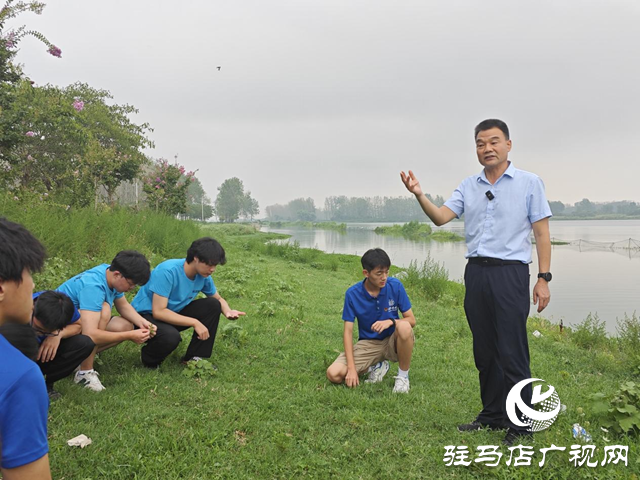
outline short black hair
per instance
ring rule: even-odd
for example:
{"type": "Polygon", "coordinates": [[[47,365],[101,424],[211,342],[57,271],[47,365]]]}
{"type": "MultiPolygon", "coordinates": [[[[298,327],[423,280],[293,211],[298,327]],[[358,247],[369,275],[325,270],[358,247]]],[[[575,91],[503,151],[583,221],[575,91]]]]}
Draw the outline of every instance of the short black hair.
{"type": "Polygon", "coordinates": [[[375,248],[369,250],[362,256],[361,261],[362,266],[364,270],[371,271],[378,267],[384,268],[388,268],[392,265],[389,257],[385,251],[379,248],[375,248]]]}
{"type": "Polygon", "coordinates": [[[46,330],[51,331],[60,330],[69,324],[73,317],[74,309],[73,303],[67,295],[61,292],[49,290],[43,292],[34,299],[34,316],[43,326],[46,330]]]}
{"type": "Polygon", "coordinates": [[[15,348],[28,358],[35,361],[39,350],[39,346],[35,332],[28,323],[26,324],[21,324],[10,322],[0,325],[0,334],[15,348]]]}
{"type": "Polygon", "coordinates": [[[109,270],[119,272],[127,279],[131,280],[137,285],[143,285],[147,283],[150,277],[150,272],[151,270],[149,262],[143,254],[134,250],[122,250],[115,256],[110,265],[109,270]]]}
{"type": "Polygon", "coordinates": [[[188,249],[186,259],[187,263],[191,263],[196,258],[209,265],[224,265],[226,262],[225,250],[218,241],[210,237],[204,237],[194,241],[188,249]]]}
{"type": "Polygon", "coordinates": [[[37,272],[42,269],[46,255],[46,251],[44,247],[24,226],[10,221],[5,218],[0,218],[0,280],[9,281],[22,282],[22,276],[25,268],[31,272],[37,272]]]}
{"type": "Polygon", "coordinates": [[[501,130],[504,134],[506,140],[509,140],[510,138],[509,130],[507,125],[504,121],[497,119],[488,119],[481,122],[475,127],[474,132],[474,141],[480,132],[488,130],[492,128],[497,128],[501,130]]]}

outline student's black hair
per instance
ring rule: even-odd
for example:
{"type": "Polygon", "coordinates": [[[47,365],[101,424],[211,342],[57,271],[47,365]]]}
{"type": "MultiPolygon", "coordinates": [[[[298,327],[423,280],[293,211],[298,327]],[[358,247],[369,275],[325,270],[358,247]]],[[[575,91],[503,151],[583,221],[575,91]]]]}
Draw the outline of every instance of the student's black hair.
{"type": "Polygon", "coordinates": [[[116,255],[110,265],[109,270],[119,272],[127,279],[131,280],[137,285],[143,285],[147,283],[150,277],[150,264],[144,255],[134,250],[123,250],[116,255]]]}
{"type": "Polygon", "coordinates": [[[492,128],[497,128],[501,130],[504,134],[506,140],[510,139],[509,129],[505,122],[498,119],[488,119],[481,122],[475,127],[474,132],[474,141],[480,132],[488,130],[492,128]]]}
{"type": "Polygon", "coordinates": [[[45,330],[54,331],[64,328],[72,319],[74,311],[74,306],[70,298],[63,293],[49,290],[41,293],[34,301],[34,316],[43,326],[45,330]]]}
{"type": "Polygon", "coordinates": [[[23,324],[8,322],[0,326],[0,334],[14,347],[31,360],[35,361],[39,349],[39,345],[37,341],[36,334],[29,324],[23,324]]]}
{"type": "Polygon", "coordinates": [[[361,261],[362,266],[364,270],[371,271],[379,267],[384,268],[388,268],[392,265],[389,257],[385,251],[379,248],[369,250],[362,256],[361,261]]]}
{"type": "Polygon", "coordinates": [[[187,263],[191,263],[196,258],[198,258],[200,262],[203,262],[209,265],[224,265],[226,262],[225,250],[218,241],[210,237],[204,237],[194,241],[188,249],[186,259],[187,263]]]}
{"type": "Polygon", "coordinates": [[[22,282],[22,276],[25,268],[32,273],[40,271],[43,266],[46,255],[45,247],[23,226],[10,221],[5,218],[0,218],[0,280],[9,281],[22,282]]]}

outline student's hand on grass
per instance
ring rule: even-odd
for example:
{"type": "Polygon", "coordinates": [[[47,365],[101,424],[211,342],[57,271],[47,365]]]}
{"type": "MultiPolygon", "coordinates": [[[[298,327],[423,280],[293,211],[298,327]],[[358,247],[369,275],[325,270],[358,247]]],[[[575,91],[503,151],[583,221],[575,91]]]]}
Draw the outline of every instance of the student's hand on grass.
{"type": "Polygon", "coordinates": [[[394,324],[391,320],[381,320],[373,323],[372,327],[371,327],[374,332],[379,333],[389,328],[394,324]]]}
{"type": "Polygon", "coordinates": [[[194,329],[197,335],[199,340],[206,340],[209,338],[210,334],[208,328],[201,323],[198,320],[194,326],[194,329]]]}
{"type": "Polygon", "coordinates": [[[350,388],[354,388],[359,385],[359,377],[356,371],[354,370],[348,370],[347,374],[345,378],[345,382],[346,386],[350,388]]]}
{"type": "Polygon", "coordinates": [[[56,336],[46,337],[40,346],[37,357],[37,360],[43,362],[47,362],[51,361],[55,358],[61,339],[59,335],[56,336]]]}
{"type": "Polygon", "coordinates": [[[225,317],[230,320],[234,320],[242,316],[246,315],[246,313],[241,311],[235,310],[229,310],[228,312],[224,313],[225,317]]]}

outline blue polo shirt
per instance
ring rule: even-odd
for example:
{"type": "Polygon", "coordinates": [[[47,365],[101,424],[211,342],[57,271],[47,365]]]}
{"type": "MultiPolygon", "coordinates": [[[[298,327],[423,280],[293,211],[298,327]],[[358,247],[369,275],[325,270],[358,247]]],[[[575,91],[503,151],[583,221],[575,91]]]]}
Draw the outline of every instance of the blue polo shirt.
{"type": "Polygon", "coordinates": [[[115,299],[122,297],[124,294],[108,286],[106,272],[109,266],[108,264],[102,264],[79,274],[66,281],[56,289],[70,297],[75,307],[79,310],[86,310],[96,312],[100,312],[105,302],[112,306],[115,299]]]}
{"type": "Polygon", "coordinates": [[[518,260],[527,264],[532,262],[532,245],[530,236],[533,223],[553,215],[545,195],[544,184],[536,174],[516,169],[510,161],[507,170],[493,185],[487,180],[484,170],[479,174],[465,178],[444,205],[451,209],[458,218],[464,213],[465,234],[468,251],[465,257],[491,257],[506,260],[518,260]],[[495,197],[490,201],[485,194],[490,190],[495,197]]]}
{"type": "Polygon", "coordinates": [[[364,286],[366,279],[359,283],[350,287],[346,292],[342,318],[345,321],[354,322],[357,317],[358,323],[359,340],[366,339],[372,339],[381,340],[391,335],[396,330],[393,326],[380,333],[372,331],[371,327],[375,321],[401,318],[401,312],[405,312],[411,309],[411,304],[403,285],[399,280],[393,277],[389,277],[377,297],[372,297],[364,286]]]}
{"type": "Polygon", "coordinates": [[[0,402],[0,466],[5,469],[16,468],[34,462],[48,453],[47,431],[48,399],[44,378],[38,366],[10,344],[4,337],[0,334],[0,402]]]}
{"type": "MultiPolygon", "coordinates": [[[[79,313],[77,308],[74,306],[72,317],[68,323],[68,325],[74,323],[79,319],[80,319],[80,313],[79,313]]],[[[40,335],[36,337],[38,342],[38,343],[42,343],[46,337],[47,336],[41,335],[40,335]]],[[[33,293],[33,298],[34,300],[41,295],[44,291],[40,291],[40,292],[33,293]]]]}
{"type": "Polygon", "coordinates": [[[203,277],[197,273],[193,280],[188,277],[184,271],[185,258],[166,260],[158,265],[152,272],[148,283],[142,286],[131,304],[138,313],[152,313],[152,301],[154,293],[168,299],[167,309],[178,313],[193,301],[200,292],[210,297],[216,293],[216,288],[211,277],[203,277]]]}

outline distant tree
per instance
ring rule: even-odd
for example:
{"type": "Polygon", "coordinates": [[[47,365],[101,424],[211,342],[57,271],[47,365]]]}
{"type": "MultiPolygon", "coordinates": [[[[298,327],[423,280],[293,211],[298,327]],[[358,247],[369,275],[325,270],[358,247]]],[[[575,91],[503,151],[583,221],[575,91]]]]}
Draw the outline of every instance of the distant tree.
{"type": "Polygon", "coordinates": [[[251,222],[255,216],[259,214],[259,205],[257,201],[251,197],[250,192],[247,192],[244,197],[241,211],[241,215],[245,218],[248,218],[251,222]]]}
{"type": "Polygon", "coordinates": [[[596,206],[590,201],[586,198],[585,198],[579,202],[575,203],[576,215],[581,216],[586,216],[593,215],[596,211],[596,206]]]}
{"type": "Polygon", "coordinates": [[[204,221],[212,217],[214,213],[210,198],[207,196],[199,179],[194,176],[194,180],[189,183],[187,191],[187,209],[186,216],[192,219],[204,221]]]}
{"type": "Polygon", "coordinates": [[[565,209],[565,205],[562,202],[558,201],[550,201],[549,204],[551,210],[553,215],[562,215],[565,209]]]}
{"type": "Polygon", "coordinates": [[[316,210],[313,198],[299,198],[291,201],[287,204],[290,214],[292,215],[294,220],[307,221],[314,221],[316,218],[316,210]]]}
{"type": "Polygon", "coordinates": [[[258,204],[252,200],[249,193],[245,194],[243,182],[235,176],[224,181],[218,189],[218,193],[214,205],[214,210],[219,220],[225,223],[230,223],[235,221],[243,214],[250,216],[257,214],[258,210],[258,204]]]}

